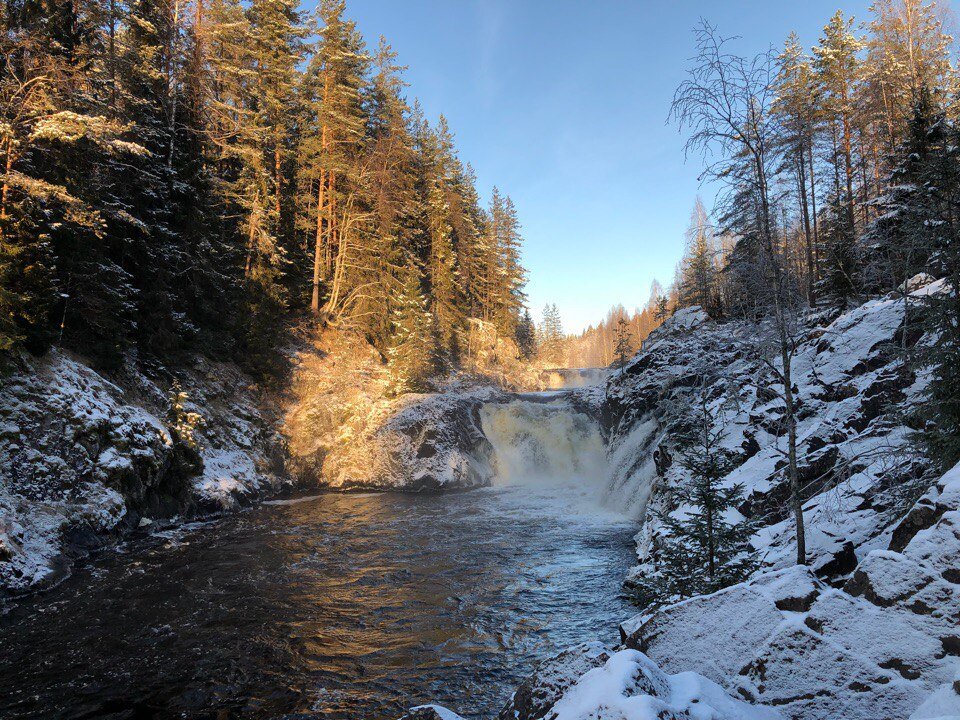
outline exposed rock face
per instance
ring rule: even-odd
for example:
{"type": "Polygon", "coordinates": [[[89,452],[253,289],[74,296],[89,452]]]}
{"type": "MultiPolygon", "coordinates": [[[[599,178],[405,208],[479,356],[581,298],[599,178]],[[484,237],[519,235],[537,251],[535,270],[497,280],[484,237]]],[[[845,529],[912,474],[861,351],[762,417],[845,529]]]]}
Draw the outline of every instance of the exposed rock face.
{"type": "Polygon", "coordinates": [[[122,385],[109,381],[78,360],[54,350],[42,359],[25,359],[19,371],[4,379],[0,393],[0,590],[15,593],[43,587],[65,576],[73,558],[140,524],[184,513],[228,509],[277,488],[282,482],[283,445],[271,419],[250,389],[252,382],[233,366],[200,360],[179,378],[189,397],[189,410],[198,412],[206,422],[197,430],[198,450],[174,441],[164,421],[168,389],[130,367],[122,375],[122,385]]]}
{"type": "Polygon", "coordinates": [[[489,444],[480,427],[479,410],[486,403],[505,402],[509,396],[492,388],[481,389],[422,396],[404,396],[382,423],[370,426],[359,436],[330,450],[323,465],[323,482],[336,489],[399,489],[416,492],[479,487],[490,484],[494,473],[487,461],[490,451],[489,444]]]}

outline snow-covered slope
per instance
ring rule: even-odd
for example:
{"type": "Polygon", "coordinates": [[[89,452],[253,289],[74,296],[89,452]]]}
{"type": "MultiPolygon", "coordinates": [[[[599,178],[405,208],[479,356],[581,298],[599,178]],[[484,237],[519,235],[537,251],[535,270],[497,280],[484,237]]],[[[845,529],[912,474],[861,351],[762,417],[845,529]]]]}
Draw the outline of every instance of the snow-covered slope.
{"type": "Polygon", "coordinates": [[[24,358],[17,371],[0,382],[0,592],[22,592],[54,583],[69,571],[70,559],[133,527],[194,510],[213,511],[233,507],[250,498],[276,489],[282,481],[283,443],[251,389],[252,381],[231,365],[200,360],[179,375],[189,398],[188,409],[199,413],[205,420],[198,432],[199,453],[173,442],[164,421],[167,389],[130,366],[122,373],[123,387],[106,379],[77,358],[53,350],[41,359],[24,358]]]}
{"type": "MultiPolygon", "coordinates": [[[[924,376],[904,370],[896,349],[903,316],[903,301],[893,296],[875,299],[822,325],[813,317],[800,326],[792,368],[798,409],[798,453],[810,563],[818,577],[841,581],[868,551],[886,546],[891,528],[923,490],[926,465],[910,445],[903,418],[924,387],[924,376]]],[[[685,477],[668,432],[666,418],[670,408],[693,403],[693,388],[704,382],[717,429],[723,432],[722,444],[738,453],[742,464],[726,478],[727,485],[742,484],[747,500],[739,510],[763,526],[752,542],[766,569],[790,566],[795,556],[794,529],[787,504],[786,431],[781,387],[764,355],[762,328],[743,323],[714,323],[698,310],[688,308],[655,332],[624,372],[613,376],[608,386],[606,421],[610,427],[612,476],[610,492],[633,504],[642,517],[648,500],[659,510],[671,510],[671,489],[685,477]]],[[[656,549],[658,525],[647,516],[639,541],[640,574],[656,549]]],[[[938,283],[915,290],[915,294],[936,292],[938,283]]]]}

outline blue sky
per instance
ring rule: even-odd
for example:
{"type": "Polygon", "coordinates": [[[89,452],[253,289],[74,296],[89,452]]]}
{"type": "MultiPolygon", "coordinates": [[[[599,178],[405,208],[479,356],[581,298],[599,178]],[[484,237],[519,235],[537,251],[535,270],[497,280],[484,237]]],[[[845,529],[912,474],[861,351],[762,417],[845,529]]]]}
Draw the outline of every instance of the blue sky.
{"type": "MultiPolygon", "coordinates": [[[[348,0],[348,15],[355,19],[371,46],[384,34],[408,67],[409,96],[419,98],[429,118],[445,113],[454,131],[462,159],[473,164],[485,199],[494,183],[514,198],[523,225],[531,311],[538,317],[545,302],[557,302],[567,331],[577,331],[600,319],[615,302],[632,308],[645,303],[654,276],[666,285],[671,280],[695,196],[701,192],[711,207],[711,193],[698,185],[699,158],[683,159],[683,140],[675,127],[664,125],[673,91],[681,80],[693,47],[692,28],[703,15],[728,35],[741,35],[743,51],[755,51],[770,43],[780,46],[790,30],[796,30],[807,47],[815,43],[824,24],[838,7],[837,0],[774,1],[642,0],[348,0]]],[[[869,0],[843,0],[843,10],[865,20],[869,0]]]]}

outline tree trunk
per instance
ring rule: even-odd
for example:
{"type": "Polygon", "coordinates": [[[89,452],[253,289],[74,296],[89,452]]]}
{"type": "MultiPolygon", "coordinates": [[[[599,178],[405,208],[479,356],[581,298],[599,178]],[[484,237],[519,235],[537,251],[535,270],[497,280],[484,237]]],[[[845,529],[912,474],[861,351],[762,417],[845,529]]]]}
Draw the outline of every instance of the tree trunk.
{"type": "Polygon", "coordinates": [[[278,225],[279,225],[281,213],[282,172],[281,145],[281,139],[278,127],[275,135],[274,158],[275,210],[278,225]]]}
{"type": "Polygon", "coordinates": [[[855,232],[855,205],[853,191],[853,182],[852,135],[849,119],[845,113],[842,118],[844,166],[847,196],[847,210],[848,220],[851,232],[855,232]]]}
{"type": "Polygon", "coordinates": [[[763,242],[770,257],[774,283],[774,303],[781,358],[785,405],[785,416],[788,426],[788,472],[791,495],[791,501],[796,525],[797,543],[797,564],[806,564],[805,532],[797,468],[796,435],[796,422],[792,388],[791,357],[791,350],[786,321],[786,285],[779,259],[775,255],[775,241],[772,224],[766,173],[763,160],[762,150],[752,149],[761,205],[761,226],[763,242]]]}
{"type": "Polygon", "coordinates": [[[0,238],[3,238],[4,225],[3,221],[8,217],[7,212],[7,205],[9,190],[9,179],[14,159],[12,143],[12,137],[8,136],[6,141],[5,154],[5,169],[2,187],[0,187],[0,238]]]}
{"type": "Polygon", "coordinates": [[[802,218],[804,227],[807,283],[807,301],[812,308],[816,301],[815,293],[812,239],[808,200],[806,192],[806,183],[803,146],[798,148],[797,158],[798,184],[800,197],[802,218]]]}
{"type": "Polygon", "coordinates": [[[797,548],[797,565],[806,565],[805,530],[797,467],[797,438],[796,423],[792,385],[791,354],[785,328],[781,323],[781,361],[783,365],[783,378],[785,405],[785,417],[787,422],[788,438],[788,468],[791,502],[796,526],[797,548]]]}
{"type": "Polygon", "coordinates": [[[167,91],[169,104],[168,131],[169,138],[167,164],[168,170],[172,168],[175,149],[177,104],[179,96],[175,86],[175,65],[178,48],[177,40],[179,36],[179,16],[180,4],[179,0],[175,0],[173,4],[173,15],[171,19],[170,40],[168,47],[168,56],[166,60],[167,91]]]}
{"type": "Polygon", "coordinates": [[[328,174],[327,207],[328,205],[327,222],[327,245],[328,249],[327,256],[327,277],[329,277],[333,271],[333,264],[338,251],[338,243],[336,209],[336,198],[335,194],[336,184],[336,176],[335,172],[331,170],[328,174]]]}
{"type": "Polygon", "coordinates": [[[819,235],[818,218],[816,202],[816,190],[815,175],[813,159],[813,144],[812,139],[807,145],[807,158],[810,180],[810,194],[813,228],[813,243],[812,252],[813,260],[814,284],[819,277],[819,235]]]}
{"type": "Polygon", "coordinates": [[[313,282],[312,289],[311,310],[315,315],[319,314],[320,308],[319,300],[320,280],[320,276],[322,264],[323,246],[323,226],[324,192],[325,172],[321,170],[318,184],[317,199],[317,220],[313,272],[313,282]]]}

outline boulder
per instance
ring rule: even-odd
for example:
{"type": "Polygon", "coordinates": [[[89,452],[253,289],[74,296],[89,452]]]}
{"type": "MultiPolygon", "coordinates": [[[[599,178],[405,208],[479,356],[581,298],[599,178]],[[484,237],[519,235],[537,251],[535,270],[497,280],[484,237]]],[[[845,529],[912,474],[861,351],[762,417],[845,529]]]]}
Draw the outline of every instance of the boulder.
{"type": "Polygon", "coordinates": [[[611,656],[610,651],[599,643],[593,643],[572,647],[540,663],[533,672],[516,690],[508,702],[498,715],[498,720],[539,720],[546,717],[550,710],[576,680],[593,668],[601,667],[611,656]]]}

